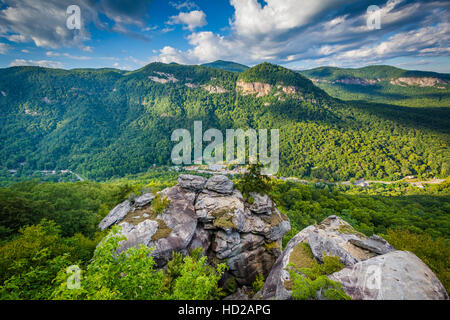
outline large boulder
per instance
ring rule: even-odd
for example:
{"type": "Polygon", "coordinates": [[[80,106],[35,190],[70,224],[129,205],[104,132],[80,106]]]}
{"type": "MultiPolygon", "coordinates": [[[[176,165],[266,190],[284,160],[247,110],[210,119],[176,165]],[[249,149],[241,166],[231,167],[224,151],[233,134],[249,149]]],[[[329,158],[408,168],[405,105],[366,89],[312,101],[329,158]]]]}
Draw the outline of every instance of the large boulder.
{"type": "Polygon", "coordinates": [[[196,192],[202,190],[206,183],[207,179],[203,177],[199,176],[182,174],[178,176],[178,185],[183,188],[188,190],[192,190],[196,192]]]}
{"type": "Polygon", "coordinates": [[[191,175],[180,175],[176,186],[162,190],[159,194],[159,198],[169,200],[169,204],[160,214],[156,214],[152,207],[155,196],[146,194],[123,203],[112,210],[99,226],[104,229],[115,224],[122,225],[122,234],[128,238],[121,243],[119,251],[142,244],[154,248],[152,254],[159,267],[163,267],[170,259],[173,252],[187,253],[194,248],[203,248],[212,264],[225,263],[229,266],[228,276],[233,276],[239,284],[251,284],[258,274],[267,276],[276,260],[281,253],[281,238],[291,229],[288,217],[279,212],[270,198],[266,195],[252,194],[252,204],[246,201],[239,190],[235,189],[233,183],[225,176],[216,175],[208,179],[191,175]]]}
{"type": "Polygon", "coordinates": [[[448,295],[445,289],[441,283],[431,270],[416,256],[410,252],[404,251],[393,251],[358,263],[344,269],[329,276],[329,278],[342,284],[346,293],[356,300],[437,300],[448,299],[448,295]]]}
{"type": "Polygon", "coordinates": [[[350,266],[361,261],[369,259],[379,254],[379,246],[389,251],[396,250],[380,237],[369,238],[353,229],[347,222],[336,216],[332,215],[325,219],[318,225],[310,226],[304,229],[290,240],[281,255],[275,263],[265,283],[263,290],[263,295],[264,299],[289,299],[291,296],[291,292],[286,285],[291,280],[287,269],[288,263],[302,263],[295,261],[296,254],[299,247],[302,243],[308,243],[314,258],[319,262],[323,262],[323,254],[339,257],[340,261],[346,266],[350,266]],[[374,249],[370,246],[363,246],[359,244],[369,240],[372,240],[374,249]]]}
{"type": "Polygon", "coordinates": [[[99,223],[99,227],[102,231],[114,224],[115,224],[121,221],[128,213],[131,209],[131,203],[129,200],[125,200],[125,201],[119,204],[109,212],[109,214],[99,223]]]}
{"type": "Polygon", "coordinates": [[[369,237],[357,232],[346,222],[336,216],[330,216],[318,225],[309,226],[301,231],[290,240],[285,249],[275,263],[267,278],[262,291],[263,299],[274,299],[281,300],[292,299],[290,288],[291,280],[288,270],[288,264],[292,263],[299,268],[307,266],[308,259],[302,254],[304,246],[308,245],[314,258],[318,263],[323,262],[323,254],[337,256],[346,267],[340,271],[328,276],[332,280],[341,283],[346,293],[354,299],[449,299],[444,287],[430,269],[418,258],[414,254],[404,251],[398,251],[384,239],[376,235],[369,237]]]}
{"type": "Polygon", "coordinates": [[[206,181],[205,188],[209,190],[214,191],[219,193],[230,194],[233,192],[234,185],[232,181],[229,180],[226,176],[222,175],[215,175],[210,178],[206,181]]]}

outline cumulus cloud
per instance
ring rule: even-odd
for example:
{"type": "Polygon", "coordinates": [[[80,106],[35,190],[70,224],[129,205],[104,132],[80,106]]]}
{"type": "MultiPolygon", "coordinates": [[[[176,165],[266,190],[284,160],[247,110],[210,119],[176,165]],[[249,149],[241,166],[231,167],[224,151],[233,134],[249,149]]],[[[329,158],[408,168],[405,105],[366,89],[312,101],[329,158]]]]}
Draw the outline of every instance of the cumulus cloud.
{"type": "Polygon", "coordinates": [[[51,68],[63,68],[63,64],[62,63],[58,61],[40,60],[31,60],[19,59],[15,59],[8,65],[12,67],[15,66],[37,66],[51,68]]]}
{"type": "Polygon", "coordinates": [[[182,24],[184,28],[193,31],[195,28],[204,26],[207,24],[206,20],[206,16],[204,12],[200,10],[193,10],[195,11],[185,12],[180,12],[178,15],[170,17],[169,21],[167,23],[171,25],[176,24],[182,24]]]}
{"type": "Polygon", "coordinates": [[[147,36],[131,31],[128,26],[133,26],[144,27],[145,23],[148,1],[142,0],[127,1],[123,0],[77,0],[76,4],[81,8],[81,30],[71,30],[66,27],[66,20],[68,16],[66,12],[68,6],[74,4],[74,0],[48,0],[44,1],[28,0],[3,0],[0,12],[0,35],[13,42],[34,42],[37,47],[56,48],[70,46],[76,46],[87,48],[83,43],[91,38],[86,26],[92,21],[97,27],[148,40],[147,36]],[[99,15],[105,16],[109,21],[103,22],[99,19],[99,15]]]}
{"type": "Polygon", "coordinates": [[[0,10],[0,33],[8,38],[8,40],[15,42],[34,42],[36,46],[53,48],[81,42],[88,39],[89,35],[85,29],[77,30],[69,30],[66,26],[66,10],[71,1],[50,0],[45,2],[30,0],[5,0],[3,1],[7,6],[2,10],[0,10]]]}
{"type": "Polygon", "coordinates": [[[158,59],[168,62],[172,59],[194,63],[200,63],[220,59],[230,59],[253,65],[262,61],[294,64],[300,62],[335,65],[377,63],[393,57],[417,55],[441,55],[447,53],[450,45],[448,34],[449,9],[443,1],[426,1],[390,0],[380,4],[381,30],[370,30],[367,26],[367,7],[373,4],[372,0],[353,1],[341,0],[326,0],[322,1],[310,0],[299,1],[293,0],[266,0],[264,4],[256,0],[229,0],[235,10],[233,17],[230,21],[230,34],[226,36],[207,31],[201,32],[193,32],[187,37],[191,48],[185,51],[180,51],[174,48],[161,50],[158,59]]]}

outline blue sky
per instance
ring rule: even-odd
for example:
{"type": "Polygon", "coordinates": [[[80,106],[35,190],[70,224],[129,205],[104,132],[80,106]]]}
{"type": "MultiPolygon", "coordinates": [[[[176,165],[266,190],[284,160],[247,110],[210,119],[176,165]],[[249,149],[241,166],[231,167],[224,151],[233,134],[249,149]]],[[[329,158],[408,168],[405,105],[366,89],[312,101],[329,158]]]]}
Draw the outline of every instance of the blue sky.
{"type": "Polygon", "coordinates": [[[376,64],[388,64],[408,69],[450,72],[450,1],[370,0],[347,1],[343,0],[174,0],[170,1],[78,0],[0,0],[0,67],[23,65],[36,65],[68,69],[82,67],[110,67],[133,70],[155,61],[198,64],[221,59],[252,65],[267,61],[295,69],[304,69],[327,65],[343,67],[358,67],[376,64]],[[66,27],[67,15],[66,10],[69,5],[76,5],[80,7],[81,29],[72,30],[66,27]],[[373,17],[366,11],[371,4],[379,7],[380,29],[369,28],[367,24],[373,17]]]}

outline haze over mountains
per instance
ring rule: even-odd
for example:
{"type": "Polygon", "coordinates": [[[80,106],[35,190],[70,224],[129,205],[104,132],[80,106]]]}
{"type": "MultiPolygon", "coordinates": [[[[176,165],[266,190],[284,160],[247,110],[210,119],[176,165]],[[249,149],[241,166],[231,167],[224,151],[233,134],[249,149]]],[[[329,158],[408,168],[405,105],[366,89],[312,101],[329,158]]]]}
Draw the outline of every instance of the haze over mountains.
{"type": "Polygon", "coordinates": [[[173,144],[170,140],[173,129],[181,128],[192,130],[193,120],[202,120],[204,129],[250,128],[280,129],[280,175],[341,180],[360,178],[396,179],[411,174],[427,178],[448,175],[449,154],[448,147],[450,113],[448,108],[432,108],[449,105],[449,76],[445,74],[406,71],[384,66],[355,69],[321,68],[307,71],[297,72],[275,65],[264,63],[248,69],[242,65],[221,61],[204,66],[152,63],[138,70],[128,72],[114,69],[80,69],[66,70],[35,67],[13,67],[0,70],[0,106],[1,110],[0,159],[3,175],[8,175],[7,169],[18,170],[18,174],[30,174],[35,170],[69,169],[90,179],[102,179],[145,171],[153,165],[171,165],[170,156],[173,144]],[[385,103],[347,102],[333,98],[363,100],[385,103]],[[409,101],[420,101],[409,106],[409,101]],[[388,102],[409,107],[396,106],[388,102]]]}

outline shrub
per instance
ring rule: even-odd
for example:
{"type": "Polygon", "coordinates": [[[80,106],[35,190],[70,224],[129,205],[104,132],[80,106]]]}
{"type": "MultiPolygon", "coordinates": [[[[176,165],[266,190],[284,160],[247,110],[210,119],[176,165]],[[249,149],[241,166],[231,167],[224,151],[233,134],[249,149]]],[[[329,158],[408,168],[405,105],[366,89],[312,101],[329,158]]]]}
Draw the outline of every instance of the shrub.
{"type": "Polygon", "coordinates": [[[345,266],[339,261],[339,257],[323,255],[323,263],[320,264],[313,258],[307,243],[302,243],[297,246],[301,251],[303,265],[306,258],[307,262],[306,265],[309,267],[300,267],[294,263],[288,263],[288,271],[291,279],[290,283],[285,284],[286,288],[292,290],[292,298],[299,300],[319,299],[334,300],[347,300],[352,299],[343,291],[341,284],[340,284],[331,280],[326,276],[342,269],[345,266]]]}
{"type": "Polygon", "coordinates": [[[245,199],[250,199],[250,193],[253,192],[263,194],[268,193],[271,189],[269,182],[270,178],[267,176],[261,174],[261,170],[262,166],[258,163],[259,164],[253,164],[249,165],[246,172],[241,180],[239,180],[236,186],[242,193],[245,199]]]}

